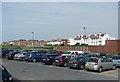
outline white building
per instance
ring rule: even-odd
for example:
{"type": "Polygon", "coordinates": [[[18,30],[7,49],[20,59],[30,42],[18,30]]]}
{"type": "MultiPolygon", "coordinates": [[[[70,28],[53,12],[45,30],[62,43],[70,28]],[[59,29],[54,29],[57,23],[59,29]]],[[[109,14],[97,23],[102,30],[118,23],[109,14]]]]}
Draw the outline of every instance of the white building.
{"type": "Polygon", "coordinates": [[[59,45],[63,43],[59,40],[51,40],[53,41],[49,41],[48,40],[47,45],[59,45]]]}
{"type": "Polygon", "coordinates": [[[108,40],[115,40],[115,38],[111,37],[106,33],[100,33],[96,34],[91,34],[83,35],[79,35],[75,38],[74,39],[70,38],[69,39],[69,45],[76,45],[74,44],[79,43],[81,45],[82,44],[95,45],[105,45],[105,41],[108,40]]]}

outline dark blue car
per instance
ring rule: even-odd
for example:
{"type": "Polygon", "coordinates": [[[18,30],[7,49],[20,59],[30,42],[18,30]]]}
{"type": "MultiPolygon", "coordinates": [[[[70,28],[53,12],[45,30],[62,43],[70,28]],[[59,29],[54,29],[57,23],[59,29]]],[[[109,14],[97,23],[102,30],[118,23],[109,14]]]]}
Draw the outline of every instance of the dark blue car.
{"type": "Polygon", "coordinates": [[[41,57],[45,54],[39,51],[32,51],[30,52],[25,56],[25,60],[28,62],[36,62],[41,61],[41,57]]]}

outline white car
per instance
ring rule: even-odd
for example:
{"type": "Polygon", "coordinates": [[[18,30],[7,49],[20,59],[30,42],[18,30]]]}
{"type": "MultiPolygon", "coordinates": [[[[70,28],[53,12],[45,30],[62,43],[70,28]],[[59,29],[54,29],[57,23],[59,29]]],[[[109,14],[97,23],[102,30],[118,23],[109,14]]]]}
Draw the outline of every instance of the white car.
{"type": "Polygon", "coordinates": [[[66,53],[62,54],[62,56],[73,55],[71,54],[76,54],[81,55],[79,54],[84,54],[84,52],[82,51],[67,51],[66,53]]]}
{"type": "Polygon", "coordinates": [[[15,54],[14,59],[19,60],[23,60],[24,58],[27,53],[28,52],[20,52],[22,53],[15,54]]]}

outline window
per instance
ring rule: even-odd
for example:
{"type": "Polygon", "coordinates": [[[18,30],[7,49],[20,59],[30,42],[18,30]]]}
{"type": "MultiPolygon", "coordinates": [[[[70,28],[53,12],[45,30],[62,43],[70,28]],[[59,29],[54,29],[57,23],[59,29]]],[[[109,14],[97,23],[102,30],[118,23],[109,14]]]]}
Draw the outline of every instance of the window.
{"type": "Polygon", "coordinates": [[[87,61],[90,62],[98,62],[98,59],[94,58],[91,58],[87,61]]]}

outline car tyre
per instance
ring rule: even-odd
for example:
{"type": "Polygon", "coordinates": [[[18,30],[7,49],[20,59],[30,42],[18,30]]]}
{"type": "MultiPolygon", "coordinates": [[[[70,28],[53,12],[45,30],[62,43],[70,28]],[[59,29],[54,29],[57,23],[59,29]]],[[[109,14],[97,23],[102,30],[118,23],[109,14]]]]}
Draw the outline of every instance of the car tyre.
{"type": "Polygon", "coordinates": [[[36,61],[36,59],[33,59],[34,64],[36,61]]]}
{"type": "Polygon", "coordinates": [[[82,70],[86,67],[83,65],[81,65],[80,68],[82,70]]]}
{"type": "Polygon", "coordinates": [[[113,65],[112,69],[115,70],[116,69],[116,65],[113,65]]]}
{"type": "Polygon", "coordinates": [[[85,69],[87,71],[91,71],[89,69],[85,69]]]}
{"type": "Polygon", "coordinates": [[[53,65],[56,66],[55,62],[53,62],[53,65]]]}
{"type": "Polygon", "coordinates": [[[67,67],[68,66],[67,63],[64,63],[64,67],[67,67]]]}
{"type": "Polygon", "coordinates": [[[103,70],[103,68],[101,67],[99,67],[98,71],[100,74],[103,70]]]}

